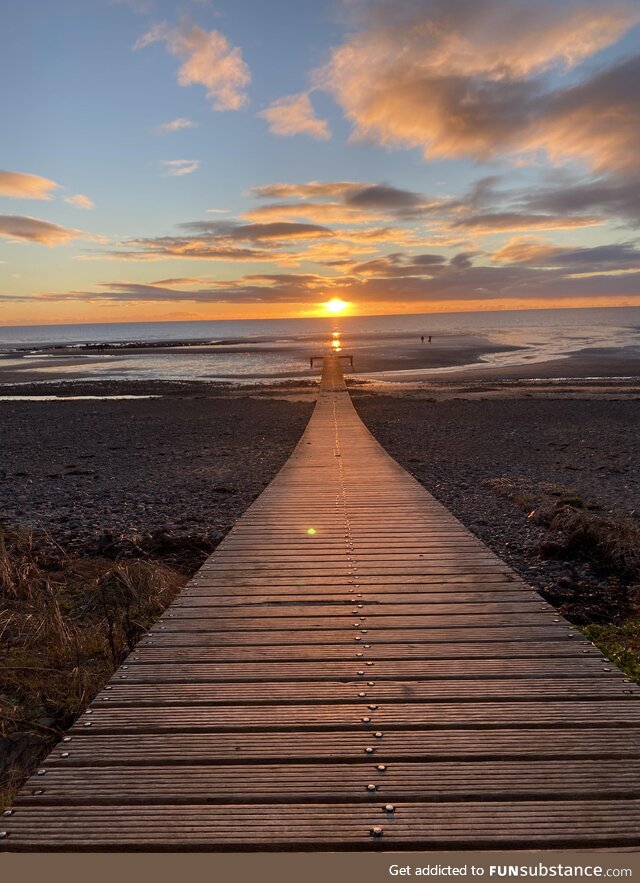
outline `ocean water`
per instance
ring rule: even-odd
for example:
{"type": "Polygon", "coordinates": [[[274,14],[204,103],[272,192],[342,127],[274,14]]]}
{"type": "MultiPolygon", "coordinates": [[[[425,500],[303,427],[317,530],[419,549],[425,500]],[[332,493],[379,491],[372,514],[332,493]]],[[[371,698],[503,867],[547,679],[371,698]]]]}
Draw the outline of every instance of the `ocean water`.
{"type": "Polygon", "coordinates": [[[381,380],[438,375],[463,368],[528,366],[591,351],[640,354],[640,307],[540,310],[363,317],[336,317],[274,320],[178,322],[35,326],[23,327],[0,326],[0,381],[71,379],[202,380],[236,382],[261,382],[318,376],[309,366],[309,357],[331,350],[354,357],[354,375],[381,380]]]}

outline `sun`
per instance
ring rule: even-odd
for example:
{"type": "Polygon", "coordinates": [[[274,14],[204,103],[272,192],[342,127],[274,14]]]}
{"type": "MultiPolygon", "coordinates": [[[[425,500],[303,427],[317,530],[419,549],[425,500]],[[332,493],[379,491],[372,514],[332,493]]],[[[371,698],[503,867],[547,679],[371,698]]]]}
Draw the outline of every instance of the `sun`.
{"type": "Polygon", "coordinates": [[[328,313],[335,314],[341,314],[350,306],[349,302],[344,301],[337,297],[335,297],[324,303],[322,305],[328,313]]]}

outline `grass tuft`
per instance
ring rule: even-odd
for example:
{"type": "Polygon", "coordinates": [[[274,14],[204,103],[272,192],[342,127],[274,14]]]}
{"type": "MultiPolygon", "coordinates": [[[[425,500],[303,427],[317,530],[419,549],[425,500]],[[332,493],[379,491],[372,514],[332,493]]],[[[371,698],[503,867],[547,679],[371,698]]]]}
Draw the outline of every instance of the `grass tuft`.
{"type": "Polygon", "coordinates": [[[143,633],[158,618],[187,579],[186,573],[146,555],[142,558],[129,557],[119,560],[68,553],[49,534],[0,527],[0,645],[3,649],[0,676],[0,787],[3,802],[8,802],[20,784],[56,740],[96,695],[143,633]]]}
{"type": "Polygon", "coordinates": [[[541,543],[538,550],[541,557],[554,558],[570,562],[586,563],[599,581],[601,587],[597,590],[576,580],[568,587],[553,586],[541,593],[582,631],[599,649],[631,678],[640,683],[640,520],[632,515],[605,510],[597,504],[586,502],[576,490],[551,483],[535,483],[498,478],[487,483],[498,493],[511,499],[528,514],[528,519],[548,531],[548,538],[541,543]]]}

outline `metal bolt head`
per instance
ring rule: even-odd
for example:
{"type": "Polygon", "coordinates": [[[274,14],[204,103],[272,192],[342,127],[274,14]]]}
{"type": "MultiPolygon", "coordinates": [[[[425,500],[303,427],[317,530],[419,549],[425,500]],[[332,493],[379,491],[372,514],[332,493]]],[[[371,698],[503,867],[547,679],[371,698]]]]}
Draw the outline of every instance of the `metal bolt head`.
{"type": "Polygon", "coordinates": [[[37,775],[41,776],[46,774],[46,769],[40,769],[37,771],[37,775]]]}
{"type": "Polygon", "coordinates": [[[361,641],[363,639],[359,636],[355,636],[354,640],[357,642],[361,641]]]}
{"type": "Polygon", "coordinates": [[[71,741],[72,739],[72,737],[68,736],[66,736],[61,740],[65,743],[67,743],[71,741]]]}
{"type": "Polygon", "coordinates": [[[388,767],[384,764],[378,764],[376,768],[379,772],[385,772],[387,768],[388,767]]]}
{"type": "Polygon", "coordinates": [[[62,751],[60,756],[63,758],[66,758],[70,756],[70,752],[66,751],[63,752],[62,751]]]}
{"type": "Polygon", "coordinates": [[[366,663],[364,663],[368,666],[372,666],[374,663],[371,661],[366,661],[366,663]]]}
{"type": "Polygon", "coordinates": [[[364,672],[363,670],[359,670],[358,672],[357,670],[357,675],[360,676],[364,676],[364,672]]]}
{"type": "Polygon", "coordinates": [[[362,717],[361,720],[364,723],[369,723],[371,722],[371,718],[369,717],[362,717]]]}
{"type": "Polygon", "coordinates": [[[377,738],[381,738],[383,737],[383,733],[378,731],[374,733],[374,736],[377,738]]]}
{"type": "Polygon", "coordinates": [[[368,686],[374,686],[376,682],[370,681],[368,682],[368,686]]]}
{"type": "Polygon", "coordinates": [[[395,812],[395,806],[392,804],[386,804],[384,808],[384,812],[388,813],[392,813],[395,812]]]}
{"type": "Polygon", "coordinates": [[[11,809],[7,809],[1,814],[5,817],[11,816],[13,814],[13,810],[11,809]]]}
{"type": "Polygon", "coordinates": [[[91,726],[91,722],[89,721],[85,721],[83,725],[84,727],[88,727],[91,726]]]}
{"type": "Polygon", "coordinates": [[[376,710],[380,707],[379,706],[375,704],[371,704],[367,707],[371,710],[376,710]]]}
{"type": "Polygon", "coordinates": [[[367,789],[369,792],[373,792],[377,790],[377,785],[371,783],[367,785],[367,789]]]}
{"type": "Polygon", "coordinates": [[[362,698],[366,697],[366,692],[362,692],[362,691],[358,693],[358,695],[361,699],[362,698]]]}
{"type": "Polygon", "coordinates": [[[370,829],[370,834],[375,837],[379,837],[383,835],[383,828],[379,826],[375,826],[370,829]]]}
{"type": "Polygon", "coordinates": [[[5,839],[8,835],[6,831],[0,831],[0,839],[5,839]]]}
{"type": "Polygon", "coordinates": [[[363,657],[363,653],[361,652],[357,652],[356,654],[356,658],[358,658],[363,657]]]}
{"type": "Polygon", "coordinates": [[[40,795],[44,793],[44,789],[35,789],[31,791],[33,795],[40,795]]]}
{"type": "Polygon", "coordinates": [[[376,750],[372,747],[369,746],[364,749],[365,753],[370,754],[371,754],[376,750]]]}

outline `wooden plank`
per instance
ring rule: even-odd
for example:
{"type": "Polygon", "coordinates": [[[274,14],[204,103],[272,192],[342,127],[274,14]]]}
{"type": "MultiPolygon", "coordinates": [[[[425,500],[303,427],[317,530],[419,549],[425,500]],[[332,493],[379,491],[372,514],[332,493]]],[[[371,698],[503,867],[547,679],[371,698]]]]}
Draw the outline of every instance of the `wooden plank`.
{"type": "Polygon", "coordinates": [[[358,699],[363,699],[363,713],[367,714],[367,703],[419,701],[474,702],[492,700],[525,700],[547,701],[551,699],[619,699],[638,698],[640,689],[619,679],[581,677],[556,679],[532,678],[481,680],[391,681],[378,680],[373,688],[360,683],[333,681],[293,682],[289,681],[212,683],[189,681],[175,683],[155,681],[148,683],[112,683],[98,695],[98,701],[109,702],[110,706],[127,705],[196,705],[264,703],[267,695],[271,702],[297,704],[303,702],[352,702],[358,699]]]}
{"type": "MultiPolygon", "coordinates": [[[[423,761],[425,757],[444,760],[575,758],[640,758],[640,728],[589,727],[577,728],[569,725],[564,728],[479,729],[471,731],[450,729],[388,731],[384,737],[384,749],[377,743],[373,755],[365,751],[372,743],[366,734],[346,730],[288,732],[281,738],[265,738],[263,733],[241,732],[218,733],[102,734],[81,730],[51,753],[43,767],[47,776],[49,770],[61,764],[66,767],[107,765],[146,766],[153,764],[183,765],[187,764],[252,763],[262,760],[287,764],[297,760],[312,763],[331,760],[387,763],[397,760],[423,761]],[[69,751],[68,757],[62,758],[62,753],[69,751]]],[[[46,779],[39,776],[37,788],[46,788],[46,779]]]]}
{"type": "Polygon", "coordinates": [[[636,727],[640,725],[640,701],[608,700],[596,702],[578,699],[568,702],[551,699],[545,703],[523,702],[437,703],[389,703],[370,713],[360,705],[348,704],[262,705],[258,713],[253,706],[233,705],[203,707],[195,706],[119,707],[107,708],[101,703],[96,703],[77,720],[70,732],[74,733],[89,727],[96,732],[207,732],[237,730],[272,731],[315,729],[355,729],[367,734],[375,750],[383,747],[384,731],[390,728],[497,728],[502,726],[531,728],[538,727],[580,725],[587,727],[607,726],[636,727]]]}
{"type": "Polygon", "coordinates": [[[637,845],[640,826],[640,800],[546,801],[515,802],[397,803],[389,814],[381,801],[378,805],[346,804],[312,806],[272,804],[221,806],[183,806],[178,813],[174,806],[137,806],[22,807],[12,817],[9,843],[12,849],[53,850],[67,849],[76,830],[75,843],[87,850],[202,850],[243,849],[274,850],[304,847],[332,849],[394,848],[440,849],[507,848],[587,848],[637,845]]]}
{"type": "Polygon", "coordinates": [[[317,803],[400,801],[432,801],[475,799],[565,799],[613,797],[620,798],[633,797],[640,786],[640,759],[628,759],[623,766],[618,760],[545,760],[513,761],[502,759],[498,761],[469,761],[416,763],[398,762],[384,765],[384,771],[371,762],[344,764],[283,764],[191,766],[146,766],[122,789],[122,766],[92,768],[58,766],[48,771],[45,789],[41,776],[32,776],[19,805],[59,804],[64,806],[115,804],[194,804],[274,802],[317,803]]]}
{"type": "MultiPolygon", "coordinates": [[[[126,680],[130,683],[200,683],[248,681],[301,681],[346,680],[356,685],[364,680],[374,678],[379,681],[396,680],[452,678],[477,680],[493,677],[509,677],[514,680],[521,678],[547,678],[593,677],[602,676],[612,669],[595,657],[557,657],[549,659],[524,659],[426,660],[422,659],[390,660],[375,660],[364,658],[346,662],[280,662],[274,663],[258,662],[141,664],[132,659],[125,667],[118,670],[113,679],[114,684],[126,680]]],[[[615,680],[622,684],[622,677],[618,676],[615,680]]]]}

